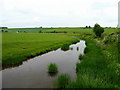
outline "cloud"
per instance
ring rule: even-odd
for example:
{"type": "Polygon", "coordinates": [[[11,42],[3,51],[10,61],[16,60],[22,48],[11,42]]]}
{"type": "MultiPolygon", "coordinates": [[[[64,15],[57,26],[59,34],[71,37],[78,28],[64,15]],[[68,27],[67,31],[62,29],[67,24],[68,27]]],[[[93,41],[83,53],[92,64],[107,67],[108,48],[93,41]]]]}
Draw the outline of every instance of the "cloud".
{"type": "Polygon", "coordinates": [[[2,26],[15,27],[23,27],[40,26],[82,26],[89,25],[93,26],[96,22],[101,24],[103,26],[117,26],[118,20],[117,21],[118,10],[117,6],[119,0],[0,0],[1,5],[0,6],[0,10],[2,11],[2,15],[1,13],[0,16],[2,24],[1,24],[2,26]]]}

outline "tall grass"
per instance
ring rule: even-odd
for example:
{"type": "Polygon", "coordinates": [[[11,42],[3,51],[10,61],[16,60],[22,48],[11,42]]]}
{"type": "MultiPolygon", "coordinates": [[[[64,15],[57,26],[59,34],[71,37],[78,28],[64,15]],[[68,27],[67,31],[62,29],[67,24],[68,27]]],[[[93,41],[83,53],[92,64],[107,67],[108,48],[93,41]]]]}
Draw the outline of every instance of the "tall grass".
{"type": "Polygon", "coordinates": [[[65,74],[60,74],[62,75],[59,75],[55,84],[57,88],[65,88],[66,86],[66,84],[67,86],[70,81],[70,79],[69,75],[65,74]]]}
{"type": "Polygon", "coordinates": [[[89,39],[86,40],[88,45],[87,47],[88,47],[89,52],[86,53],[84,57],[84,61],[76,64],[77,74],[77,79],[76,81],[71,83],[68,86],[67,84],[67,88],[120,88],[120,65],[118,61],[117,46],[116,48],[117,44],[115,43],[110,43],[106,46],[105,46],[105,50],[101,49],[104,47],[104,45],[100,46],[101,47],[96,46],[96,42],[89,38],[89,39]],[[114,48],[114,53],[113,51],[114,48]]]}
{"type": "Polygon", "coordinates": [[[50,63],[52,64],[48,65],[48,72],[50,73],[54,73],[58,72],[58,68],[56,64],[50,63]]]}

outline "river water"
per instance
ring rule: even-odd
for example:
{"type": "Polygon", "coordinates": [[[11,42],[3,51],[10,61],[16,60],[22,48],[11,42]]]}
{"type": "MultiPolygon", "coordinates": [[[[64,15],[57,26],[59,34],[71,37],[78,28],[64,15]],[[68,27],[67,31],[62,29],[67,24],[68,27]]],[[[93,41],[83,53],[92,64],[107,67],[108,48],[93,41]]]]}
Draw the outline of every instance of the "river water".
{"type": "Polygon", "coordinates": [[[27,61],[23,62],[23,64],[17,67],[5,69],[5,70],[0,71],[0,74],[2,71],[2,87],[5,88],[52,88],[54,87],[54,83],[56,80],[58,75],[63,74],[61,73],[69,74],[70,78],[74,81],[76,78],[76,63],[81,61],[78,58],[78,57],[80,54],[84,54],[84,48],[86,47],[85,42],[86,41],[80,40],[81,41],[75,44],[70,45],[70,49],[68,51],[64,51],[60,49],[58,49],[54,51],[49,52],[45,54],[38,56],[27,61]],[[52,76],[48,74],[47,67],[50,63],[56,63],[58,67],[58,72],[57,74],[52,76]]]}

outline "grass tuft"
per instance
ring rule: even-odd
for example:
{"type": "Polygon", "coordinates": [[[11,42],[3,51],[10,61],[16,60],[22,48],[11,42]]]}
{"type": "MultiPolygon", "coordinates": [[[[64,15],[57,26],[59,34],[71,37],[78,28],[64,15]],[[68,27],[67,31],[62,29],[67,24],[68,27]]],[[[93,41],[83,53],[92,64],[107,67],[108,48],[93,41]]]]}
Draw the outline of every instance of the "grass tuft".
{"type": "Polygon", "coordinates": [[[57,88],[65,88],[66,86],[66,84],[67,86],[70,81],[70,79],[69,75],[65,74],[62,74],[58,76],[56,84],[57,88]]]}
{"type": "Polygon", "coordinates": [[[48,64],[48,72],[50,73],[54,73],[58,72],[58,68],[56,64],[52,64],[52,62],[49,66],[48,64]]]}

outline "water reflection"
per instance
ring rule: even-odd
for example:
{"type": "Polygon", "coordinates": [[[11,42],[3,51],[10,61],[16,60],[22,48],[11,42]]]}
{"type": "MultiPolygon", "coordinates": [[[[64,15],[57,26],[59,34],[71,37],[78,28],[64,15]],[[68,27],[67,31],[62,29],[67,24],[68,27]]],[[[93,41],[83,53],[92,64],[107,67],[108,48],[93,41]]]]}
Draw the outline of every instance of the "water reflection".
{"type": "Polygon", "coordinates": [[[48,76],[55,77],[58,73],[59,72],[55,73],[48,73],[48,76]]]}
{"type": "Polygon", "coordinates": [[[40,56],[36,57],[25,62],[23,62],[23,64],[21,66],[10,69],[6,69],[2,71],[3,77],[3,88],[53,88],[53,84],[55,81],[58,75],[62,74],[63,73],[69,74],[71,78],[71,80],[75,80],[76,78],[76,64],[79,60],[78,57],[79,55],[84,53],[84,48],[86,47],[85,45],[85,41],[82,41],[82,40],[76,44],[74,44],[70,45],[70,50],[66,51],[62,51],[61,49],[55,50],[57,51],[52,51],[46,54],[44,54],[40,56]],[[58,73],[54,74],[49,74],[47,70],[47,66],[51,63],[56,63],[56,64],[58,67],[58,73]]]}

